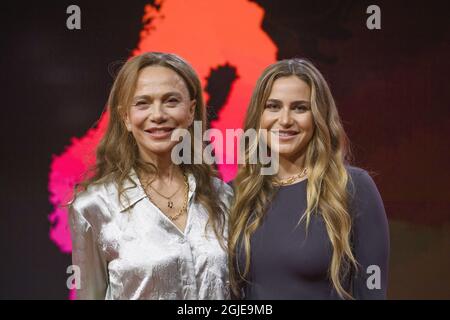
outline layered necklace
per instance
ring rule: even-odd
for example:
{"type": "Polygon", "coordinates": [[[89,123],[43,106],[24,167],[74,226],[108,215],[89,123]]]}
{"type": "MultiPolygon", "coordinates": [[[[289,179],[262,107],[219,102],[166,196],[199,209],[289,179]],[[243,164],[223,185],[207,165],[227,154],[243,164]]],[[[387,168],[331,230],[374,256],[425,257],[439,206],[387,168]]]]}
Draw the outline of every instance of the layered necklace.
{"type": "MultiPolygon", "coordinates": [[[[165,213],[171,221],[175,221],[176,220],[180,217],[186,212],[188,199],[188,193],[189,189],[188,182],[186,175],[184,175],[184,182],[183,186],[180,186],[172,195],[168,196],[163,195],[150,184],[146,184],[152,189],[150,190],[154,191],[160,196],[166,199],[167,201],[167,207],[171,209],[174,207],[174,203],[173,203],[172,199],[180,190],[184,185],[184,201],[182,206],[178,212],[176,214],[172,216],[170,215],[165,213]]],[[[146,191],[147,195],[152,202],[156,206],[160,209],[160,211],[164,213],[164,211],[156,205],[155,201],[152,199],[151,194],[146,191]]],[[[146,190],[146,188],[143,189],[146,190]]]]}
{"type": "Polygon", "coordinates": [[[176,195],[178,193],[182,186],[179,187],[172,195],[168,196],[166,196],[162,194],[156,189],[149,185],[149,187],[159,195],[167,200],[167,207],[169,208],[173,208],[174,203],[173,205],[172,197],[176,195]]]}

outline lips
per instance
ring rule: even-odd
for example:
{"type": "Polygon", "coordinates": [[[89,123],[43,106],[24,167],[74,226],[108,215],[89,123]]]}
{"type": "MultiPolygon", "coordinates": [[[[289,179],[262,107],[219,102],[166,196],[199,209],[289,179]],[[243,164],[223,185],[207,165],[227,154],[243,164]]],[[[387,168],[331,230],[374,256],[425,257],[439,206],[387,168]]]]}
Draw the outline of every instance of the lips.
{"type": "Polygon", "coordinates": [[[293,139],[294,139],[298,136],[300,132],[295,130],[271,130],[271,133],[277,136],[279,142],[282,143],[288,142],[293,139]]]}
{"type": "Polygon", "coordinates": [[[173,127],[153,127],[145,130],[150,136],[154,138],[159,139],[170,137],[171,134],[175,128],[173,127]]]}
{"type": "Polygon", "coordinates": [[[281,137],[291,137],[297,135],[299,132],[295,130],[272,130],[271,132],[281,137]]]}

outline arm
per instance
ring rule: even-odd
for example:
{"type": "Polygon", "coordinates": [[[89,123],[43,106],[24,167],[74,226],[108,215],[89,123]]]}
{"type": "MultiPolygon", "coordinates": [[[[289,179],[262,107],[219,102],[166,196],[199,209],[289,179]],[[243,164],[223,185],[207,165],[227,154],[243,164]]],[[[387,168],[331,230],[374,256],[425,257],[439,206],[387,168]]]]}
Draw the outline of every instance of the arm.
{"type": "Polygon", "coordinates": [[[99,248],[96,239],[94,231],[90,223],[86,219],[82,212],[88,209],[81,210],[77,210],[72,203],[69,208],[69,217],[72,241],[72,264],[80,267],[80,278],[81,282],[79,287],[77,287],[77,299],[105,299],[108,280],[107,271],[107,262],[99,248]]]}
{"type": "Polygon", "coordinates": [[[361,171],[354,179],[355,192],[354,199],[354,206],[353,245],[355,257],[358,263],[358,271],[353,278],[353,296],[357,299],[386,299],[389,261],[389,230],[388,223],[383,203],[378,190],[374,182],[366,171],[361,171]]]}

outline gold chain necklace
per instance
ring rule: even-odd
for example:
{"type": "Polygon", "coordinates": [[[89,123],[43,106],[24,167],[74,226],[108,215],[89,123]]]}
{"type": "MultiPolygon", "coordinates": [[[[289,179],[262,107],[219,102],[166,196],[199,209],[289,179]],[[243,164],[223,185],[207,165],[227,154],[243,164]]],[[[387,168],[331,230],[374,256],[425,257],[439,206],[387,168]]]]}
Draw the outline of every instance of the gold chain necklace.
{"type": "Polygon", "coordinates": [[[156,189],[149,184],[149,187],[159,195],[164,198],[168,200],[168,205],[167,203],[168,208],[173,208],[173,201],[171,199],[174,195],[178,193],[182,186],[181,186],[170,196],[166,196],[157,191],[156,189]]]}
{"type": "MultiPolygon", "coordinates": [[[[187,177],[185,175],[185,186],[184,201],[183,205],[178,212],[178,213],[172,216],[164,212],[152,199],[149,193],[147,195],[154,205],[162,212],[172,221],[174,221],[178,219],[180,217],[187,211],[188,193],[189,189],[187,177]]],[[[168,207],[171,208],[173,207],[173,203],[172,202],[172,207],[168,207]]],[[[153,187],[152,190],[154,190],[156,191],[153,187]]]]}
{"type": "Polygon", "coordinates": [[[288,178],[281,179],[277,179],[275,182],[276,185],[283,186],[291,184],[295,181],[304,177],[307,175],[307,168],[305,167],[301,172],[293,176],[288,177],[288,178]]]}

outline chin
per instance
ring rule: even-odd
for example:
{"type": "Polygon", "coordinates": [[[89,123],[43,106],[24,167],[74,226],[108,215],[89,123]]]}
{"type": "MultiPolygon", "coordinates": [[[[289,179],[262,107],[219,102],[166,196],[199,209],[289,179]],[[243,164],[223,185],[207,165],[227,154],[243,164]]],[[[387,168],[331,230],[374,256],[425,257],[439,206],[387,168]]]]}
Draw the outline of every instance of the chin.
{"type": "Polygon", "coordinates": [[[296,153],[294,152],[280,152],[279,154],[279,158],[280,157],[288,159],[292,158],[296,153]]]}
{"type": "Polygon", "coordinates": [[[280,144],[277,149],[276,147],[275,150],[277,150],[280,155],[283,154],[283,155],[286,154],[296,153],[294,152],[298,149],[295,146],[287,145],[280,144]]]}
{"type": "Polygon", "coordinates": [[[158,155],[170,154],[174,146],[175,145],[173,145],[169,143],[152,143],[152,146],[150,147],[147,146],[145,147],[146,151],[147,151],[153,154],[158,155]]]}
{"type": "Polygon", "coordinates": [[[283,147],[279,148],[279,156],[282,157],[287,158],[291,158],[299,155],[301,153],[300,150],[302,149],[296,146],[290,147],[285,146],[287,147],[283,147]]]}

